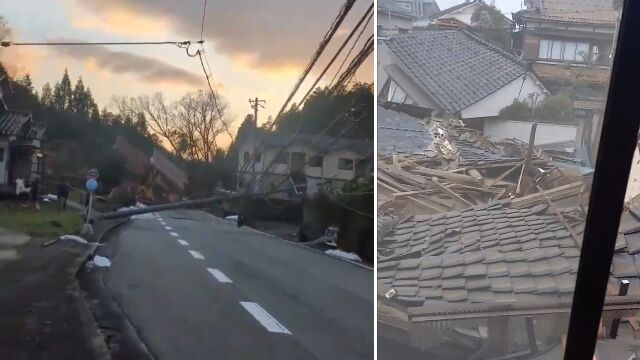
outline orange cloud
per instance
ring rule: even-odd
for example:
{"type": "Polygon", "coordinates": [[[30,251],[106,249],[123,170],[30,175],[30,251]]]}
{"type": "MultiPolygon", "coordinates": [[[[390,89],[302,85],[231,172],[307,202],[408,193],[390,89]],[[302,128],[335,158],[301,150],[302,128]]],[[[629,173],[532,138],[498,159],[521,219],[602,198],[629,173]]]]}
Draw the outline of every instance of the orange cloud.
{"type": "Polygon", "coordinates": [[[159,16],[150,17],[141,15],[124,8],[117,7],[117,6],[106,8],[98,12],[86,11],[78,0],[65,0],[64,2],[70,16],[70,25],[75,28],[80,29],[95,29],[109,33],[131,36],[141,36],[155,38],[166,36],[169,32],[171,25],[169,20],[159,16]]]}

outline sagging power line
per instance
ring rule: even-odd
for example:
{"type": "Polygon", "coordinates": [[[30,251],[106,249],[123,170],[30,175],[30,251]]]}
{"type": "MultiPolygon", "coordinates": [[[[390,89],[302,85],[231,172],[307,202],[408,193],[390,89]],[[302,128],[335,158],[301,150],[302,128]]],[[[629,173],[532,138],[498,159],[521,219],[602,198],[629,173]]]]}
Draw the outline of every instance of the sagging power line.
{"type": "Polygon", "coordinates": [[[128,42],[57,42],[22,42],[0,41],[0,46],[4,47],[21,46],[88,46],[111,45],[174,45],[180,47],[188,46],[193,43],[202,43],[205,41],[201,40],[199,41],[150,41],[128,42]]]}
{"type": "Polygon", "coordinates": [[[278,119],[286,109],[289,103],[293,98],[304,81],[335,34],[355,3],[355,0],[347,0],[340,9],[338,14],[330,26],[327,32],[317,47],[312,57],[300,76],[290,94],[289,94],[281,108],[272,122],[267,125],[267,129],[271,130],[278,119]]]}

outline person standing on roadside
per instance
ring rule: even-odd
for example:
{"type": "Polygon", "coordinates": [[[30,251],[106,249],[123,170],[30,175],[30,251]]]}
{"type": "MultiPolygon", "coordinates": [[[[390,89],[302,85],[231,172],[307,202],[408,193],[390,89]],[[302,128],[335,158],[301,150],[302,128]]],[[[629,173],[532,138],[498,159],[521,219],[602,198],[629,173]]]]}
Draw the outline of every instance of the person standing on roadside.
{"type": "Polygon", "coordinates": [[[59,208],[60,211],[65,211],[70,190],[70,185],[66,182],[61,182],[60,184],[59,182],[57,189],[57,193],[59,208]]]}

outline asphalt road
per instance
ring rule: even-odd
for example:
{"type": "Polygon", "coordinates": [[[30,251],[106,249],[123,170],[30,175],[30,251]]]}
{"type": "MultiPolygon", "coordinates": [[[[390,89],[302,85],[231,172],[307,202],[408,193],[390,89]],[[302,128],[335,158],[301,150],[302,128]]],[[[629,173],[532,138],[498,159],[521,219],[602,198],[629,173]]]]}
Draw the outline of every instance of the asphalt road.
{"type": "Polygon", "coordinates": [[[152,354],[157,359],[372,359],[374,351],[373,328],[373,271],[315,251],[264,235],[246,227],[238,229],[235,225],[198,211],[171,211],[159,214],[160,218],[131,220],[107,240],[112,265],[105,277],[106,284],[152,354]]]}

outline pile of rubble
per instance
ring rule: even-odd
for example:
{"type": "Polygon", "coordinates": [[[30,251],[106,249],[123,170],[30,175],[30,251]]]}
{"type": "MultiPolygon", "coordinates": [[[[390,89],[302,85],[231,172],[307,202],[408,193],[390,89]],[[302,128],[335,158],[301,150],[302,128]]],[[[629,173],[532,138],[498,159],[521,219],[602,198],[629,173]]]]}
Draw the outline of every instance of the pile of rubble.
{"type": "Polygon", "coordinates": [[[378,210],[382,215],[400,216],[412,214],[430,214],[462,209],[497,202],[509,202],[512,208],[525,208],[578,196],[586,192],[585,178],[576,166],[564,165],[554,161],[543,149],[515,140],[495,142],[485,137],[481,131],[465,127],[460,121],[433,118],[426,120],[421,120],[400,112],[379,108],[378,141],[378,210]]]}

